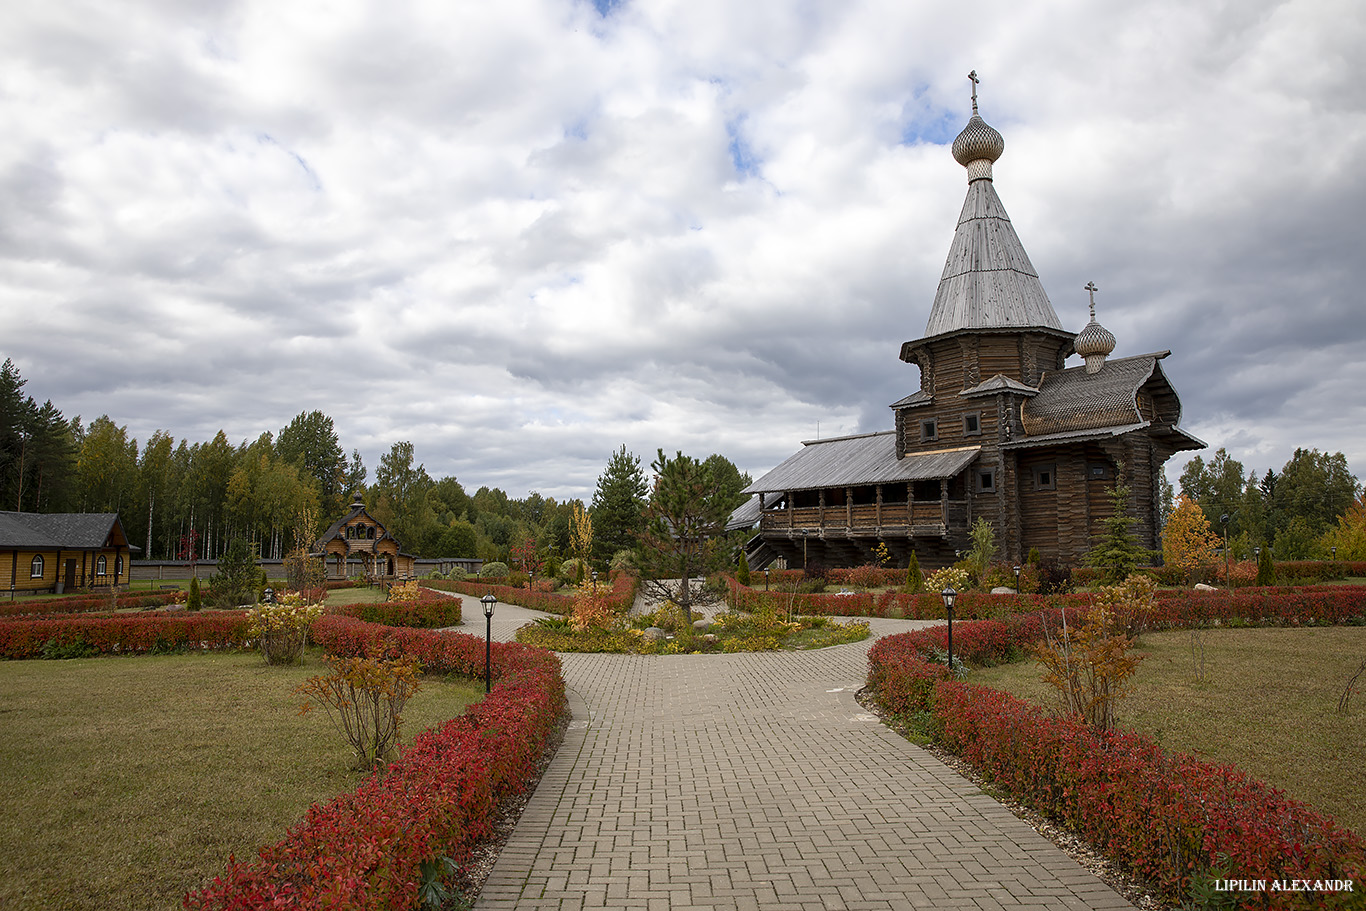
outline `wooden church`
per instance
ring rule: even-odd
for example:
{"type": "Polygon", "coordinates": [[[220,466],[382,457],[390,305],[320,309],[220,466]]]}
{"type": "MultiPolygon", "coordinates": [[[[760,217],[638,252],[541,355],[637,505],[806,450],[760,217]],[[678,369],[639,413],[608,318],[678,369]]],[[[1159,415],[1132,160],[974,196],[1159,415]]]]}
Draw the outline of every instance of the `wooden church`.
{"type": "Polygon", "coordinates": [[[900,359],[919,368],[920,389],[891,404],[895,427],[889,431],[813,441],[745,489],[755,497],[735,515],[741,524],[759,524],[747,548],[751,566],[763,566],[780,557],[797,567],[809,562],[835,566],[865,564],[881,542],[903,566],[913,548],[925,567],[948,565],[970,546],[969,527],[982,517],[994,525],[999,558],[1019,563],[1033,550],[1075,565],[1092,546],[1112,511],[1110,491],[1120,478],[1130,489],[1130,511],[1141,547],[1158,548],[1160,481],[1164,463],[1178,451],[1204,448],[1205,444],[1180,428],[1181,402],[1160,366],[1169,350],[1112,359],[1116,338],[1095,320],[1095,284],[1090,283],[1091,321],[1077,334],[1064,329],[994,188],[991,166],[1004,153],[1004,138],[979,116],[973,72],[972,116],[952,145],[952,155],[968,171],[967,195],[923,336],[901,345],[900,359]],[[1083,363],[1066,366],[1073,354],[1083,363]]]}

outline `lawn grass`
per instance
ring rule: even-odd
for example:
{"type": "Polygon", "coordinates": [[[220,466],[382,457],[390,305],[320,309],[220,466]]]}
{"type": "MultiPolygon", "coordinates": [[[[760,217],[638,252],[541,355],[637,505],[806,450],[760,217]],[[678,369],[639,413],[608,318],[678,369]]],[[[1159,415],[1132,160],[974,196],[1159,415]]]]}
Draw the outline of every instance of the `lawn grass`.
{"type": "MultiPolygon", "coordinates": [[[[1210,629],[1196,634],[1186,630],[1144,634],[1137,650],[1143,656],[1127,697],[1119,703],[1119,725],[1155,738],[1168,750],[1192,754],[1206,760],[1231,763],[1333,817],[1356,832],[1366,834],[1366,687],[1355,696],[1348,716],[1336,714],[1337,702],[1347,681],[1366,657],[1366,627],[1210,629]],[[1204,639],[1204,680],[1196,679],[1192,644],[1204,639]]],[[[968,680],[1008,691],[1042,705],[1057,706],[1053,691],[1041,681],[1041,665],[1028,660],[1012,665],[974,670],[968,680]]]]}
{"type": "MultiPolygon", "coordinates": [[[[221,871],[230,853],[246,859],[262,846],[279,840],[312,803],[354,789],[364,777],[353,769],[351,750],[320,707],[301,717],[295,687],[308,677],[325,671],[319,652],[311,649],[302,667],[269,667],[255,652],[52,661],[0,662],[0,780],[5,781],[6,811],[0,819],[0,909],[178,909],[183,894],[221,871]]],[[[429,676],[404,712],[404,743],[426,728],[457,715],[483,695],[479,682],[429,676]]]]}
{"type": "Polygon", "coordinates": [[[387,599],[387,593],[383,588],[369,587],[354,587],[327,591],[324,603],[328,605],[342,605],[380,603],[387,599]]]}

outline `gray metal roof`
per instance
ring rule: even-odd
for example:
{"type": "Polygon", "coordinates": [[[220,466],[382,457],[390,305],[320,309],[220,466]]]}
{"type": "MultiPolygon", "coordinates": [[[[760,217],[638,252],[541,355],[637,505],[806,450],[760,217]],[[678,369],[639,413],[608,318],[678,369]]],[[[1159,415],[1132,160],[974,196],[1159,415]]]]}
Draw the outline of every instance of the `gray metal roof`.
{"type": "Polygon", "coordinates": [[[1146,420],[1138,409],[1137,397],[1139,390],[1158,370],[1158,361],[1170,352],[1164,352],[1107,360],[1098,372],[1089,375],[1083,365],[1044,374],[1038,395],[1025,402],[1021,410],[1021,423],[1029,436],[1142,423],[1146,420]]]}
{"type": "Polygon", "coordinates": [[[725,527],[726,532],[740,529],[751,528],[760,522],[762,513],[757,496],[752,496],[733,511],[725,527]]]}
{"type": "Polygon", "coordinates": [[[752,494],[945,478],[955,476],[978,456],[980,446],[908,455],[898,460],[896,456],[895,431],[877,433],[805,442],[802,449],[746,488],[743,492],[752,494]]]}
{"type": "Polygon", "coordinates": [[[965,329],[1042,328],[1064,330],[989,178],[971,181],[925,331],[926,338],[965,329]]]}
{"type": "Polygon", "coordinates": [[[82,549],[100,549],[104,546],[114,528],[120,524],[116,513],[62,513],[44,514],[0,511],[0,548],[54,549],[59,548],[82,549]]]}

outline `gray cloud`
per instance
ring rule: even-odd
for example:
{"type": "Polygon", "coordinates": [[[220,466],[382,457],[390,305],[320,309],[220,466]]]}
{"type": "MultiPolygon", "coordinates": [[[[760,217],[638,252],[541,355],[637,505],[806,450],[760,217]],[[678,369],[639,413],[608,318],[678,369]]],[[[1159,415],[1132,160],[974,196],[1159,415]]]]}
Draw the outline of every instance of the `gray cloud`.
{"type": "Polygon", "coordinates": [[[74,13],[52,4],[0,11],[0,117],[9,140],[0,152],[0,354],[14,358],[35,394],[87,419],[107,412],[142,440],[158,427],[195,442],[223,428],[234,441],[277,430],[301,410],[324,409],[372,467],[393,441],[411,439],[428,470],[520,494],[587,495],[611,452],[623,442],[648,462],[657,449],[726,454],[757,475],[815,436],[890,428],[888,403],[916,388],[917,370],[896,360],[900,343],[921,334],[967,183],[946,147],[968,116],[967,70],[981,73],[982,112],[1007,138],[996,185],[1065,325],[1086,323],[1084,283],[1098,282],[1101,320],[1119,337],[1118,355],[1172,348],[1164,367],[1182,395],[1188,429],[1257,468],[1278,467],[1299,444],[1340,451],[1362,466],[1363,234],[1366,93],[1357,50],[1366,40],[1366,20],[1349,0],[1266,0],[1213,9],[1174,0],[1028,7],[992,0],[961,8],[930,4],[608,4],[531,0],[519,5],[285,7],[246,1],[230,4],[158,4],[74,13]]]}

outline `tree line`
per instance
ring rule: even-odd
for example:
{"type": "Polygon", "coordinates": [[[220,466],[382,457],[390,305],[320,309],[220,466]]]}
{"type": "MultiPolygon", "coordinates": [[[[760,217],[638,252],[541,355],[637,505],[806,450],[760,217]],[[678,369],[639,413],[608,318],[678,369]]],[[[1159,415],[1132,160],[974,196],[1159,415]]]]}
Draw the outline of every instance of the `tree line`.
{"type": "MultiPolygon", "coordinates": [[[[160,429],[141,443],[106,414],[85,424],[79,416],[67,420],[49,399],[41,405],[25,393],[26,381],[8,359],[0,369],[0,509],[33,512],[116,512],[142,559],[214,559],[225,553],[233,539],[247,540],[261,558],[281,558],[301,545],[306,547],[358,497],[409,553],[432,557],[470,557],[519,565],[555,563],[577,553],[572,538],[575,510],[592,518],[588,560],[603,570],[621,552],[635,550],[650,529],[649,505],[662,470],[666,480],[683,471],[691,484],[706,478],[708,518],[711,525],[745,499],[739,492],[751,479],[718,453],[703,460],[658,457],[655,478],[648,482],[640,460],[623,446],[609,457],[588,506],[578,499],[560,501],[533,491],[521,499],[483,485],[470,495],[454,476],[433,478],[418,460],[412,442],[398,441],[380,459],[372,481],[358,449],[345,454],[332,419],[321,411],[302,412],[277,432],[233,444],[221,430],[208,442],[178,441],[160,429]]],[[[688,521],[686,514],[665,521],[688,521]]]]}
{"type": "Polygon", "coordinates": [[[1221,447],[1208,461],[1197,455],[1185,467],[1178,481],[1181,495],[1200,506],[1211,528],[1222,540],[1225,535],[1235,558],[1250,559],[1258,548],[1271,547],[1277,560],[1325,559],[1330,558],[1366,560],[1366,548],[1358,544],[1360,517],[1366,505],[1361,500],[1361,485],[1350,471],[1344,453],[1298,448],[1279,472],[1248,470],[1221,447]]]}

